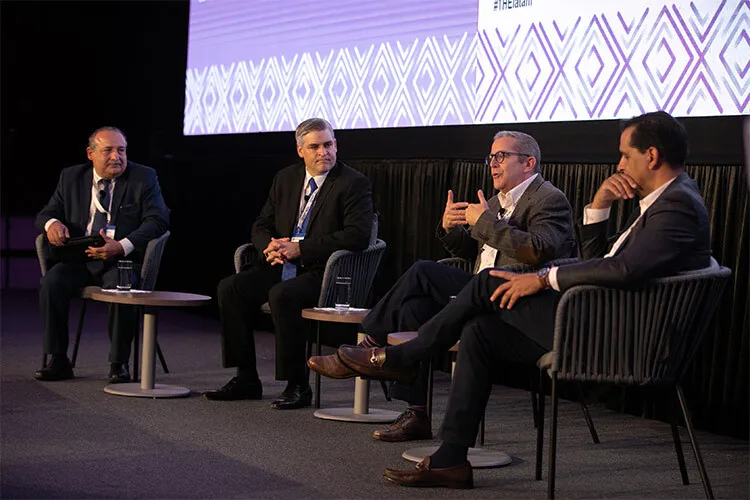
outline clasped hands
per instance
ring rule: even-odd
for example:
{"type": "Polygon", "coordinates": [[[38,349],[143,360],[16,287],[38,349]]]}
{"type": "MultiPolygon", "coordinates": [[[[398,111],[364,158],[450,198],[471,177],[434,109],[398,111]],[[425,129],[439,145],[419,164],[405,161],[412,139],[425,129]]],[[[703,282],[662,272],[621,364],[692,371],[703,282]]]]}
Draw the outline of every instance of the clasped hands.
{"type": "Polygon", "coordinates": [[[266,256],[266,260],[270,265],[284,264],[284,262],[299,258],[301,254],[299,242],[293,242],[287,237],[285,238],[272,238],[267,247],[263,250],[263,254],[266,256]]]}
{"type": "MultiPolygon", "coordinates": [[[[88,247],[85,251],[86,255],[92,259],[105,260],[124,254],[124,250],[121,244],[117,241],[107,236],[102,228],[99,232],[105,242],[104,246],[97,247],[88,247]]],[[[66,225],[59,221],[55,221],[49,227],[46,232],[48,241],[54,246],[62,246],[70,237],[69,231],[66,225]]]]}
{"type": "Polygon", "coordinates": [[[481,189],[477,192],[479,203],[473,204],[466,202],[454,202],[454,195],[451,189],[448,192],[447,199],[442,221],[442,227],[447,232],[456,227],[462,225],[467,225],[474,226],[482,214],[489,209],[488,204],[481,189]]]}

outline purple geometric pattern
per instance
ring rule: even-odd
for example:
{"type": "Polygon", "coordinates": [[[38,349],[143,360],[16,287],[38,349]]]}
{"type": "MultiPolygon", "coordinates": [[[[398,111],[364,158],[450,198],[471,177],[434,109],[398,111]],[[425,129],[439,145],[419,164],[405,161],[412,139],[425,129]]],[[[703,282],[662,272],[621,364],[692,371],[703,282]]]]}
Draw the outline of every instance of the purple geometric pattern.
{"type": "Polygon", "coordinates": [[[303,53],[288,57],[270,57],[255,61],[241,61],[225,65],[214,65],[187,71],[184,134],[191,135],[293,130],[300,121],[315,116],[326,117],[336,129],[462,124],[473,123],[475,107],[474,100],[476,81],[476,38],[472,32],[459,37],[426,37],[407,44],[390,42],[361,48],[343,48],[325,53],[303,53]]]}
{"type": "Polygon", "coordinates": [[[476,123],[508,123],[520,121],[556,121],[623,118],[658,109],[680,116],[732,115],[749,113],[750,99],[750,1],[724,0],[699,11],[694,2],[675,2],[661,9],[646,8],[638,15],[618,13],[614,15],[590,14],[567,21],[504,23],[494,29],[480,29],[479,36],[476,123]]]}

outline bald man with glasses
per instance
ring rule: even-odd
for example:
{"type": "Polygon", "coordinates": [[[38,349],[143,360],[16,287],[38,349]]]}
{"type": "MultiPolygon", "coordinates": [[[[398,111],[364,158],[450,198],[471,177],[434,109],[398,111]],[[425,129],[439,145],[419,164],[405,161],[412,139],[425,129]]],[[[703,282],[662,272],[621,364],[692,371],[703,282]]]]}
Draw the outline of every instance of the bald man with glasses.
{"type": "MultiPolygon", "coordinates": [[[[536,140],[530,135],[515,131],[500,131],[494,136],[490,152],[485,161],[491,172],[494,187],[499,193],[487,199],[480,189],[477,194],[479,203],[455,202],[452,190],[448,190],[446,206],[441,223],[437,229],[437,237],[452,256],[476,261],[474,274],[486,268],[500,267],[519,263],[538,266],[550,260],[575,256],[576,245],[573,233],[572,209],[564,194],[540,175],[541,152],[536,140]]],[[[368,334],[363,347],[385,346],[388,334],[397,331],[415,331],[436,314],[471,281],[472,273],[427,260],[416,262],[371,310],[362,324],[362,331],[368,334]]],[[[391,386],[391,396],[408,402],[408,408],[386,429],[376,430],[371,437],[384,441],[397,442],[432,438],[431,424],[425,412],[427,372],[425,367],[413,383],[406,385],[396,383],[391,386]]],[[[334,355],[311,358],[308,363],[311,369],[331,378],[347,378],[357,376],[334,355]]]]}

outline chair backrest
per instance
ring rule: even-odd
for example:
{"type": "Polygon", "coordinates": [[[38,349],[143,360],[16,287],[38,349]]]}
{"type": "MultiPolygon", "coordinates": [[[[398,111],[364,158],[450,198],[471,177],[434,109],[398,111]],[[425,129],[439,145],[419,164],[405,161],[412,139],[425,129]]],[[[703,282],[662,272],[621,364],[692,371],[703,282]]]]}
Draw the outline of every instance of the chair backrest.
{"type": "Polygon", "coordinates": [[[653,385],[672,384],[680,380],[693,357],[711,322],[724,288],[731,275],[731,270],[721,266],[712,258],[711,267],[653,280],[638,289],[618,289],[587,285],[572,287],[563,294],[557,309],[553,350],[555,354],[551,369],[560,379],[607,382],[622,384],[653,385]]]}
{"type": "Polygon", "coordinates": [[[386,248],[386,242],[377,238],[375,242],[362,252],[354,252],[346,250],[339,250],[333,253],[328,259],[324,273],[322,285],[318,303],[318,307],[330,307],[334,305],[335,297],[335,278],[341,276],[351,277],[351,289],[350,306],[355,307],[366,307],[371,289],[378,267],[386,248]]]}
{"type": "Polygon", "coordinates": [[[167,241],[170,235],[170,231],[166,231],[163,235],[157,238],[150,240],[147,245],[141,270],[139,289],[153,291],[157,279],[161,261],[167,241]]]}

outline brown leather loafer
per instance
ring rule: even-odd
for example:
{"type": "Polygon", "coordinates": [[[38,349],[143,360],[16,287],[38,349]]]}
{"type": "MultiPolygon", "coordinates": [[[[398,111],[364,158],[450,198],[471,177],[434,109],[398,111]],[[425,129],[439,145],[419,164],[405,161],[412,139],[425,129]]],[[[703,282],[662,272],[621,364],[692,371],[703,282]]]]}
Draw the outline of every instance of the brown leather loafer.
{"type": "Polygon", "coordinates": [[[404,471],[400,470],[386,469],[384,473],[385,478],[390,481],[403,486],[422,487],[441,487],[461,489],[473,488],[473,478],[472,467],[468,461],[461,465],[447,468],[435,469],[430,469],[430,457],[428,456],[413,469],[404,471]]]}
{"type": "Polygon", "coordinates": [[[359,375],[352,370],[340,360],[337,354],[331,354],[333,355],[321,356],[312,356],[307,362],[308,367],[312,370],[326,377],[336,379],[343,379],[356,377],[359,375]]]}
{"type": "Polygon", "coordinates": [[[425,416],[419,417],[417,413],[411,410],[406,410],[386,429],[376,430],[372,433],[372,437],[381,441],[394,442],[401,442],[415,440],[421,440],[432,439],[431,425],[429,419],[425,416]]]}
{"type": "Polygon", "coordinates": [[[410,383],[414,378],[416,374],[416,370],[407,368],[387,367],[384,366],[386,354],[385,348],[368,348],[352,346],[343,346],[338,349],[337,353],[340,360],[352,370],[363,377],[378,380],[391,380],[406,383],[410,383]]]}

